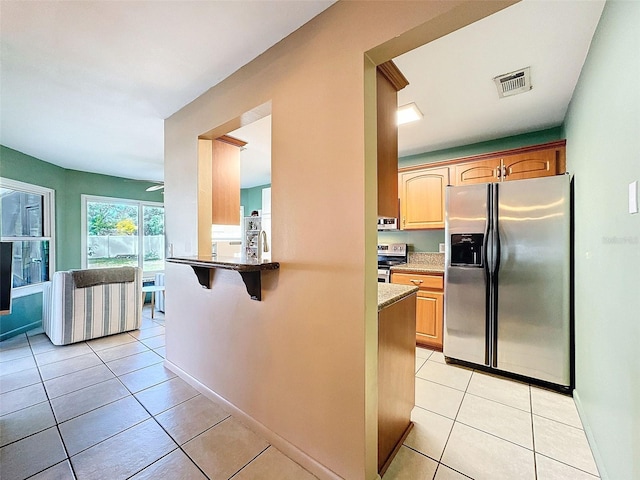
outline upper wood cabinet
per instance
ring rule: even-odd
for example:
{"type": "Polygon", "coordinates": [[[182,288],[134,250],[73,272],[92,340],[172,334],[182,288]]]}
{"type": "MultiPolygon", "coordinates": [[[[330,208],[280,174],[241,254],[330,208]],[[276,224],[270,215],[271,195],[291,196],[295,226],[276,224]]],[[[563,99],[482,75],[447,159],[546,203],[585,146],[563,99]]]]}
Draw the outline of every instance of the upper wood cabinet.
{"type": "Polygon", "coordinates": [[[444,229],[444,211],[445,188],[449,183],[449,167],[440,168],[427,168],[416,170],[401,171],[399,179],[400,201],[400,228],[404,230],[419,229],[444,229]]]}
{"type": "Polygon", "coordinates": [[[446,185],[463,185],[516,180],[561,174],[565,173],[566,168],[565,151],[565,140],[546,144],[440,162],[399,169],[398,190],[400,202],[400,230],[423,229],[443,229],[445,220],[444,207],[446,185]]]}
{"type": "Polygon", "coordinates": [[[465,185],[479,183],[497,182],[551,176],[565,173],[566,169],[565,152],[565,141],[500,152],[481,155],[464,159],[458,159],[452,167],[452,176],[451,180],[453,185],[465,185]]]}
{"type": "Polygon", "coordinates": [[[377,67],[377,157],[378,179],[378,216],[385,217],[398,217],[398,134],[396,117],[397,113],[397,92],[409,83],[393,63],[389,61],[377,67]]]}
{"type": "Polygon", "coordinates": [[[487,183],[500,181],[499,175],[500,167],[499,159],[493,159],[483,160],[472,162],[468,162],[453,166],[452,184],[459,185],[466,185],[478,183],[487,183]]]}
{"type": "Polygon", "coordinates": [[[547,149],[526,153],[511,155],[506,155],[500,159],[502,166],[502,180],[505,181],[548,176],[552,176],[557,174],[557,167],[558,161],[556,149],[547,149]]]}
{"type": "Polygon", "coordinates": [[[219,225],[240,225],[240,148],[247,143],[226,135],[212,140],[212,223],[219,225]]]}

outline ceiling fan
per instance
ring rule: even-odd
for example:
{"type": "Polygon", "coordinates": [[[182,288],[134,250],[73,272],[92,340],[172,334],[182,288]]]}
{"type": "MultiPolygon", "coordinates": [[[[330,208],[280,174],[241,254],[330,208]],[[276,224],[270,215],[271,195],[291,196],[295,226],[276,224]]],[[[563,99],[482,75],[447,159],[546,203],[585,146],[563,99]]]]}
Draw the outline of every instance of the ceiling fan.
{"type": "Polygon", "coordinates": [[[152,185],[145,189],[147,190],[144,191],[150,192],[164,189],[164,183],[157,183],[159,184],[152,185]]]}

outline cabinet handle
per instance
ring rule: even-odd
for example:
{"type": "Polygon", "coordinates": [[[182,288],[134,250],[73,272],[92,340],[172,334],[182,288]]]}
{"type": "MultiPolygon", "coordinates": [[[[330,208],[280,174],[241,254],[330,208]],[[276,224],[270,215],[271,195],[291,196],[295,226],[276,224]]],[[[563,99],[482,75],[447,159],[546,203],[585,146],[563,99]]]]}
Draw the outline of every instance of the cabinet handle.
{"type": "Polygon", "coordinates": [[[406,226],[406,217],[403,217],[402,222],[403,227],[406,226]]]}
{"type": "Polygon", "coordinates": [[[499,166],[497,167],[496,168],[496,176],[497,178],[501,178],[501,167],[499,166]]]}
{"type": "Polygon", "coordinates": [[[421,285],[419,284],[423,283],[423,280],[410,279],[411,282],[417,285],[421,285]]]}
{"type": "Polygon", "coordinates": [[[505,166],[501,167],[503,168],[503,177],[506,178],[508,176],[507,171],[507,167],[505,166]]]}

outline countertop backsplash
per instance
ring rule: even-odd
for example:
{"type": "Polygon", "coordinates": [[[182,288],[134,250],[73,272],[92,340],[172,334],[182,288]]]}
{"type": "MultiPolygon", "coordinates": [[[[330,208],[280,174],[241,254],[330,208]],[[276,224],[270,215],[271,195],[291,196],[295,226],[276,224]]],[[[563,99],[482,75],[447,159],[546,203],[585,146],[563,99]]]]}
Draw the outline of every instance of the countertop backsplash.
{"type": "Polygon", "coordinates": [[[436,266],[440,267],[444,267],[444,253],[428,252],[408,252],[408,264],[423,264],[436,266]]]}

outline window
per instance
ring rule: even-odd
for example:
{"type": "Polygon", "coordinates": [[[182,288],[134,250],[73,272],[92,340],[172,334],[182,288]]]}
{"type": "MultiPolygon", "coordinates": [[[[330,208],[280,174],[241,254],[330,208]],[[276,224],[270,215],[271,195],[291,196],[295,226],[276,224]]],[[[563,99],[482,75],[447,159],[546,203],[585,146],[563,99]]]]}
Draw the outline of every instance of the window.
{"type": "Polygon", "coordinates": [[[120,266],[140,266],[146,275],[164,270],[164,208],[162,204],[104,197],[97,197],[82,195],[83,219],[83,255],[82,260],[83,268],[100,268],[120,266]]]}
{"type": "Polygon", "coordinates": [[[0,240],[13,243],[12,274],[12,285],[14,289],[13,296],[22,296],[41,291],[41,284],[49,280],[53,269],[54,261],[53,235],[54,201],[54,190],[13,180],[0,178],[0,209],[1,213],[0,228],[0,240]]]}

